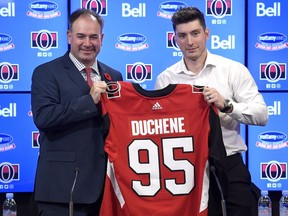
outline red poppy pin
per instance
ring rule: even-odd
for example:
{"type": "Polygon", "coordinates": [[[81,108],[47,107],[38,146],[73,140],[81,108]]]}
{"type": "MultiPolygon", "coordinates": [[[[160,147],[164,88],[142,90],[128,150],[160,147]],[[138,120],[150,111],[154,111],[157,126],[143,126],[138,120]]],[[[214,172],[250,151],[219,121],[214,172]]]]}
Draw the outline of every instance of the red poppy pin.
{"type": "Polygon", "coordinates": [[[112,81],[112,76],[111,78],[110,74],[106,73],[104,73],[104,77],[109,81],[112,81]]]}

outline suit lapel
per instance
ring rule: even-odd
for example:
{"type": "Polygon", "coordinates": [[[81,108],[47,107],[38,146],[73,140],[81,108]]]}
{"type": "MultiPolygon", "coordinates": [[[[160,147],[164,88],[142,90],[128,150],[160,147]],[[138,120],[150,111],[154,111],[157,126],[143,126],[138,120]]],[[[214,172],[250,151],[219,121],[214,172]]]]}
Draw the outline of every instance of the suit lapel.
{"type": "Polygon", "coordinates": [[[108,82],[112,81],[112,76],[111,78],[110,72],[105,66],[104,64],[98,61],[98,67],[101,78],[101,80],[106,81],[104,82],[108,82]]]}
{"type": "Polygon", "coordinates": [[[81,90],[85,92],[90,89],[86,82],[83,78],[81,74],[76,67],[69,57],[69,52],[67,52],[63,57],[62,59],[66,74],[70,77],[70,78],[81,90]]]}

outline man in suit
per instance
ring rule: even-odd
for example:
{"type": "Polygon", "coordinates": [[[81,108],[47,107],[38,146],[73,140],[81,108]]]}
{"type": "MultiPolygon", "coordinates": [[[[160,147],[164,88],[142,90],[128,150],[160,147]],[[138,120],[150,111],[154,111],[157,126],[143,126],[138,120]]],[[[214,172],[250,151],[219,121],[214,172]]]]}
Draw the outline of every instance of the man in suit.
{"type": "Polygon", "coordinates": [[[102,199],[106,162],[106,157],[104,153],[101,112],[98,108],[101,93],[106,91],[106,81],[123,80],[121,73],[97,60],[97,56],[101,49],[103,38],[103,20],[99,15],[90,10],[84,9],[79,9],[71,14],[69,21],[69,29],[67,33],[70,50],[62,56],[35,68],[32,78],[31,95],[32,110],[34,122],[40,133],[40,149],[35,182],[35,199],[38,205],[38,215],[45,216],[58,216],[67,215],[72,212],[74,216],[94,216],[98,214],[102,199]],[[91,74],[85,73],[85,68],[93,69],[91,74]],[[93,84],[90,88],[88,83],[93,84]]]}

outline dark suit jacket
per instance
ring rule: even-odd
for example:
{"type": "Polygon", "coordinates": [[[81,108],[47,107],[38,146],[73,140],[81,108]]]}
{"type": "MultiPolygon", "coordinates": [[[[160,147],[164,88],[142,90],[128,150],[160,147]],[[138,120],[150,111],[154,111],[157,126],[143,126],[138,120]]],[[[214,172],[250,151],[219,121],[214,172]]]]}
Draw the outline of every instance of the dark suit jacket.
{"type": "MultiPolygon", "coordinates": [[[[65,55],[49,62],[41,65],[35,69],[32,77],[31,98],[34,122],[40,132],[40,151],[36,173],[35,186],[35,200],[39,201],[68,203],[70,198],[70,194],[75,175],[75,169],[79,169],[79,173],[73,194],[73,199],[74,203],[92,203],[96,201],[101,194],[103,187],[105,174],[106,160],[103,144],[102,119],[92,98],[89,94],[90,89],[80,73],[70,59],[67,51],[65,55]]],[[[121,73],[98,61],[98,65],[102,80],[108,81],[122,80],[121,73]]]]}

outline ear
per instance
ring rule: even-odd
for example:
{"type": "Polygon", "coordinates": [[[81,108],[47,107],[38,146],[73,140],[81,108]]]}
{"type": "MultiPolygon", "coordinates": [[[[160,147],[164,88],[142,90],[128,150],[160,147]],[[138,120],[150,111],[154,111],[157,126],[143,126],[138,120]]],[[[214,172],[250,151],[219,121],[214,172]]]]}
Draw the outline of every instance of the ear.
{"type": "Polygon", "coordinates": [[[68,44],[71,44],[71,40],[72,32],[69,30],[67,30],[67,34],[68,44]]]}
{"type": "Polygon", "coordinates": [[[206,40],[208,40],[210,35],[210,29],[208,28],[205,29],[206,40]]]}
{"type": "Polygon", "coordinates": [[[100,38],[101,36],[100,41],[101,39],[101,45],[102,47],[104,37],[104,33],[101,33],[100,38]]]}

